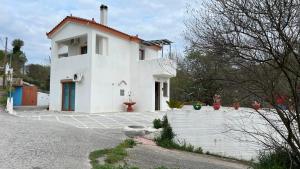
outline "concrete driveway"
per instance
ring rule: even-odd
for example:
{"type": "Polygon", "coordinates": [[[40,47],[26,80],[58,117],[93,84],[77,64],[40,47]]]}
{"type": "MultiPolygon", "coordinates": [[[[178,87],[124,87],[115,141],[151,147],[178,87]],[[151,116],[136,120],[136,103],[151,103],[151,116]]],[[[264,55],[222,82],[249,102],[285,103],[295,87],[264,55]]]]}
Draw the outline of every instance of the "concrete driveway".
{"type": "Polygon", "coordinates": [[[125,138],[120,129],[106,129],[104,130],[100,128],[84,129],[79,128],[54,121],[40,120],[35,120],[13,116],[7,114],[2,111],[0,113],[0,169],[78,169],[83,169],[90,168],[88,159],[88,155],[91,151],[115,146],[125,138]]]}
{"type": "MultiPolygon", "coordinates": [[[[27,112],[18,111],[16,117],[0,111],[0,169],[86,169],[90,168],[88,157],[89,153],[95,150],[114,147],[126,138],[122,132],[122,128],[126,125],[137,125],[151,126],[152,120],[158,117],[162,117],[164,113],[112,113],[90,114],[59,112],[37,111],[25,111],[27,112]]],[[[148,149],[137,149],[138,158],[134,158],[130,161],[134,160],[141,161],[141,163],[131,163],[134,165],[142,166],[141,168],[149,167],[150,163],[144,163],[145,159],[161,159],[158,164],[166,166],[187,168],[216,169],[228,169],[228,166],[218,160],[213,160],[208,157],[195,157],[192,161],[187,158],[181,158],[182,156],[175,157],[169,155],[175,153],[163,153],[159,152],[153,155],[154,148],[148,149]],[[210,161],[208,165],[206,160],[210,161]]],[[[162,151],[169,151],[162,149],[162,151]]]]}
{"type": "Polygon", "coordinates": [[[140,125],[148,127],[152,126],[152,123],[155,118],[161,118],[165,113],[151,112],[121,112],[99,113],[82,113],[66,112],[44,111],[17,111],[17,116],[20,117],[32,120],[43,121],[48,121],[57,122],[73,126],[77,128],[112,129],[120,129],[126,126],[131,125],[140,125]]]}

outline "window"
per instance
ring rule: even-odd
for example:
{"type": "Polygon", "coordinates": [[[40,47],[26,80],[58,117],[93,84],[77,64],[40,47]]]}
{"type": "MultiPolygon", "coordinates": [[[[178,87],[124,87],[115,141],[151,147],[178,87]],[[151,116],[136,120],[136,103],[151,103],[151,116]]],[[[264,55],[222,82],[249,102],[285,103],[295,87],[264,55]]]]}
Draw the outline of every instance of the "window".
{"type": "Polygon", "coordinates": [[[139,49],[139,60],[145,60],[145,51],[143,49],[139,49]]]}
{"type": "Polygon", "coordinates": [[[68,57],[68,53],[61,53],[63,54],[58,54],[58,56],[59,58],[64,57],[68,57]]]}
{"type": "Polygon", "coordinates": [[[103,40],[104,42],[103,38],[97,35],[96,38],[96,54],[101,54],[102,56],[103,52],[103,45],[104,47],[103,40]]]}
{"type": "Polygon", "coordinates": [[[80,52],[80,54],[87,54],[87,46],[82,46],[80,52]]]}
{"type": "Polygon", "coordinates": [[[120,96],[124,96],[125,95],[125,91],[126,90],[122,89],[120,91],[120,96]]]}
{"type": "Polygon", "coordinates": [[[163,95],[164,97],[168,97],[168,84],[169,83],[165,82],[163,84],[163,95]]]}

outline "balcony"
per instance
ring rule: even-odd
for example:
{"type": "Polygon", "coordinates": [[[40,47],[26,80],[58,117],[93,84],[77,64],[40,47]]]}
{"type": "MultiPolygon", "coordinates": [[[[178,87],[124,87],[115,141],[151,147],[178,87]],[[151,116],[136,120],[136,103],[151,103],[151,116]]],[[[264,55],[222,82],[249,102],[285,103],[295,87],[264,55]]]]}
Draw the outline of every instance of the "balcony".
{"type": "Polygon", "coordinates": [[[144,60],[140,61],[139,65],[141,66],[139,67],[149,72],[155,77],[168,78],[175,77],[176,75],[176,70],[177,66],[176,62],[170,59],[166,58],[157,58],[159,59],[144,60]]]}

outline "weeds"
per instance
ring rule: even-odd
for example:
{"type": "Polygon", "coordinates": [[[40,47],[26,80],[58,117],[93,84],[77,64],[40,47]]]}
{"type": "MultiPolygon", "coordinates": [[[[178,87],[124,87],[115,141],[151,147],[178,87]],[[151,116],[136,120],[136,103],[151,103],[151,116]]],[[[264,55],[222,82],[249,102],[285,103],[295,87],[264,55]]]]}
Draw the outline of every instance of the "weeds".
{"type": "Polygon", "coordinates": [[[258,159],[259,161],[259,162],[254,164],[253,167],[255,169],[298,169],[299,167],[292,163],[291,162],[288,152],[283,149],[279,149],[279,148],[274,151],[270,152],[261,152],[258,159]]]}
{"type": "Polygon", "coordinates": [[[121,166],[116,166],[112,165],[120,161],[124,160],[124,159],[127,155],[126,148],[133,148],[136,144],[133,140],[129,139],[126,139],[128,140],[124,140],[121,144],[120,143],[117,147],[110,149],[97,150],[90,153],[89,158],[93,169],[136,169],[135,167],[121,166]],[[97,159],[105,156],[105,164],[103,165],[98,163],[100,162],[97,159]]]}
{"type": "Polygon", "coordinates": [[[173,131],[172,128],[169,123],[168,120],[167,116],[165,116],[163,117],[162,126],[163,130],[162,131],[160,137],[156,138],[155,141],[157,145],[162,147],[170,149],[174,149],[191,152],[202,154],[203,152],[201,147],[197,148],[190,144],[188,144],[184,141],[183,143],[178,143],[174,141],[174,139],[176,135],[173,131]]]}

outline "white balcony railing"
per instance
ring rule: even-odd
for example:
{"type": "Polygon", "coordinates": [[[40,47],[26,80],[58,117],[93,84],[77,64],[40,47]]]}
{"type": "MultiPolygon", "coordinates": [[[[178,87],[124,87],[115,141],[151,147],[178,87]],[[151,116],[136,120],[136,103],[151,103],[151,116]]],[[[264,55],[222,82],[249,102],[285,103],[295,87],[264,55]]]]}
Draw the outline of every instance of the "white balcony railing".
{"type": "Polygon", "coordinates": [[[170,59],[166,58],[160,58],[156,59],[146,60],[140,61],[140,64],[141,68],[145,69],[146,71],[150,71],[153,76],[159,77],[163,77],[168,78],[177,76],[176,75],[176,70],[177,66],[176,62],[170,59]]]}

